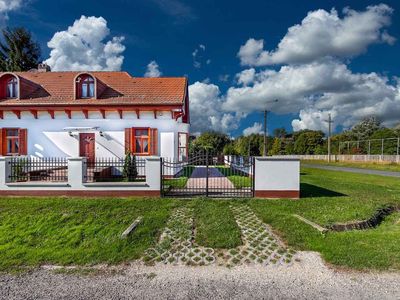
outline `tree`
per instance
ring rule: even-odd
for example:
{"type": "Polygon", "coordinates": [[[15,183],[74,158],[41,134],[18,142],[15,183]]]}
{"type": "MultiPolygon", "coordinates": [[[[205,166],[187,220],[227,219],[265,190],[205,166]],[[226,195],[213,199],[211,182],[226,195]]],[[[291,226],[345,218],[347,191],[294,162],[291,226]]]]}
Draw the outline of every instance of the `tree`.
{"type": "Polygon", "coordinates": [[[274,140],[271,151],[269,152],[273,155],[278,155],[282,154],[282,143],[281,138],[277,137],[275,137],[274,140]]]}
{"type": "Polygon", "coordinates": [[[3,42],[0,42],[0,68],[3,72],[7,71],[11,72],[18,71],[27,71],[33,68],[37,68],[37,67],[41,53],[39,44],[32,40],[31,33],[24,28],[20,27],[12,29],[8,28],[2,30],[3,36],[3,42]]]}
{"type": "Polygon", "coordinates": [[[286,137],[287,133],[286,129],[283,127],[279,128],[274,129],[273,133],[274,137],[282,138],[286,137]]]}
{"type": "Polygon", "coordinates": [[[211,152],[222,153],[225,146],[231,142],[229,136],[223,133],[215,132],[211,131],[209,132],[205,132],[203,133],[193,141],[190,148],[190,152],[193,153],[200,151],[204,151],[207,150],[211,152]]]}
{"type": "Polygon", "coordinates": [[[126,181],[133,181],[137,178],[138,174],[136,163],[136,157],[129,152],[126,155],[123,170],[123,176],[126,181]]]}
{"type": "MultiPolygon", "coordinates": [[[[321,131],[303,130],[304,131],[296,132],[294,135],[295,139],[294,148],[294,152],[297,154],[314,154],[317,152],[317,148],[318,146],[322,146],[324,143],[323,139],[324,135],[325,134],[321,131]]],[[[319,151],[321,151],[320,148],[319,151]]]]}
{"type": "Polygon", "coordinates": [[[361,140],[370,138],[375,132],[381,128],[381,124],[379,120],[375,117],[367,117],[369,118],[365,118],[358,123],[352,127],[351,132],[354,136],[356,140],[361,140]]]}

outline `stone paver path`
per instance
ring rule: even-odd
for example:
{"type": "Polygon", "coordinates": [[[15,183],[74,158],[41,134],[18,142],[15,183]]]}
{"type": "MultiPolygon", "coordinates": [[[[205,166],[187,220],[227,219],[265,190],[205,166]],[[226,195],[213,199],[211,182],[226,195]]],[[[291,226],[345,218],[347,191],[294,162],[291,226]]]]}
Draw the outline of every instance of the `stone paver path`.
{"type": "MultiPolygon", "coordinates": [[[[208,183],[209,191],[218,190],[231,189],[235,188],[232,182],[215,167],[208,167],[208,183]]],[[[192,189],[197,189],[201,188],[205,189],[206,187],[207,168],[202,166],[200,167],[195,167],[190,177],[187,182],[186,187],[192,189]]]]}
{"type": "Polygon", "coordinates": [[[177,209],[170,218],[164,230],[156,247],[148,249],[143,259],[148,263],[154,263],[161,262],[165,264],[194,265],[205,265],[216,264],[231,267],[236,265],[245,264],[275,265],[277,264],[286,265],[291,264],[295,255],[295,251],[286,248],[276,235],[271,231],[270,227],[261,221],[247,205],[239,204],[231,207],[235,219],[242,233],[242,237],[243,245],[233,249],[215,249],[198,246],[195,242],[194,217],[192,209],[185,207],[177,209]]]}

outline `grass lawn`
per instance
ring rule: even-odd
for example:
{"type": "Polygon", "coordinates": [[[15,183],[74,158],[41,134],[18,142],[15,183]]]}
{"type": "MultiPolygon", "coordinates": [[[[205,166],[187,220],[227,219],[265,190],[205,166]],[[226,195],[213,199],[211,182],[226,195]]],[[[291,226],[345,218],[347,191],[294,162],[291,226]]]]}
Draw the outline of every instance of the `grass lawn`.
{"type": "Polygon", "coordinates": [[[171,187],[172,188],[183,188],[185,187],[188,180],[191,176],[195,168],[194,166],[185,166],[182,171],[179,175],[179,177],[174,178],[170,178],[164,179],[164,185],[167,185],[171,187]]]}
{"type": "Polygon", "coordinates": [[[388,171],[395,171],[400,172],[400,164],[394,163],[387,163],[365,162],[334,162],[328,163],[327,161],[319,160],[302,160],[302,162],[309,164],[319,164],[333,166],[337,166],[350,167],[357,168],[370,169],[388,171]]]}
{"type": "Polygon", "coordinates": [[[235,171],[228,167],[222,166],[217,166],[216,168],[231,181],[235,188],[240,189],[246,187],[251,187],[252,185],[251,180],[253,179],[248,176],[238,174],[241,173],[236,171],[235,171]]]}
{"type": "Polygon", "coordinates": [[[0,198],[0,270],[43,264],[86,265],[101,263],[118,263],[140,258],[146,249],[155,245],[169,217],[175,208],[185,206],[193,208],[195,217],[194,221],[195,239],[196,243],[203,246],[215,248],[233,248],[242,244],[240,232],[229,206],[246,202],[262,220],[270,225],[287,244],[296,249],[319,251],[327,262],[335,265],[361,269],[400,270],[400,213],[389,216],[378,228],[362,231],[330,232],[324,236],[311,227],[291,215],[295,213],[322,225],[369,218],[378,208],[391,204],[400,206],[400,184],[397,178],[303,168],[301,180],[302,184],[302,198],[298,200],[235,199],[229,200],[203,199],[198,198],[190,200],[143,198],[106,198],[90,199],[68,198],[0,198]],[[118,237],[134,219],[140,215],[144,217],[143,222],[128,239],[122,240],[118,237]]]}

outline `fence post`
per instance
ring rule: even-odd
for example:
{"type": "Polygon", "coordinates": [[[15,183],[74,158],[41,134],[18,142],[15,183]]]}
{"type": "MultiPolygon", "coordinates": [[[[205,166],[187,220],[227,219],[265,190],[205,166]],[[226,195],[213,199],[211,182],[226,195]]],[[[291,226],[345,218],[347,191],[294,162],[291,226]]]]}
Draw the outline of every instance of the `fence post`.
{"type": "Polygon", "coordinates": [[[384,151],[384,139],[382,139],[381,142],[381,154],[383,157],[384,151]]]}
{"type": "Polygon", "coordinates": [[[10,168],[10,163],[9,165],[10,158],[8,157],[0,157],[0,189],[5,189],[6,187],[7,182],[9,182],[10,168]]]}
{"type": "Polygon", "coordinates": [[[70,157],[69,159],[68,157],[68,182],[69,186],[73,189],[80,189],[84,188],[83,183],[85,182],[86,168],[86,158],[84,157],[78,157],[74,158],[70,157]]]}
{"type": "Polygon", "coordinates": [[[148,189],[152,191],[159,191],[161,196],[161,192],[160,188],[162,183],[161,174],[161,168],[162,166],[160,157],[156,156],[145,157],[146,163],[145,168],[146,184],[148,185],[148,189]]]}
{"type": "Polygon", "coordinates": [[[397,141],[397,155],[399,155],[400,142],[400,138],[398,138],[397,141]]]}

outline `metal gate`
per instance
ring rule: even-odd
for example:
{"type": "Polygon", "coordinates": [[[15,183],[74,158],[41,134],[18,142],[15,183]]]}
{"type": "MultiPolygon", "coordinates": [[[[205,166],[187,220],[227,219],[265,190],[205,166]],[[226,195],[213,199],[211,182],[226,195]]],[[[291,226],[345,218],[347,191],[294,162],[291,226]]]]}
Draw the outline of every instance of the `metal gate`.
{"type": "Polygon", "coordinates": [[[214,155],[206,152],[196,154],[183,161],[177,161],[173,159],[161,158],[161,194],[165,197],[186,197],[201,196],[223,198],[254,197],[254,157],[214,155]]]}

